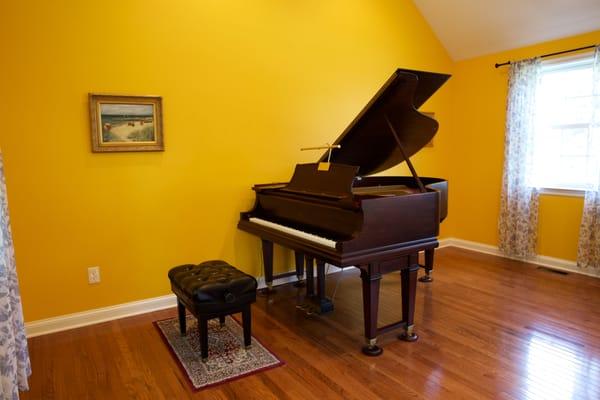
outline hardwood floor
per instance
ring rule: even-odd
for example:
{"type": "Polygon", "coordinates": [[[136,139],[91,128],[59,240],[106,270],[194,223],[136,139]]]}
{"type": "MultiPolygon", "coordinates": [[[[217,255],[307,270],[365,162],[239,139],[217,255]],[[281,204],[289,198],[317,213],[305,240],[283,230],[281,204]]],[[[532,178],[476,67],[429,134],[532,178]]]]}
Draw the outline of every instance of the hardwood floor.
{"type": "MultiPolygon", "coordinates": [[[[415,323],[420,339],[412,344],[397,340],[395,331],[379,337],[379,343],[385,348],[382,356],[372,359],[361,354],[363,325],[360,281],[357,269],[349,269],[328,278],[328,293],[332,293],[338,281],[334,312],[324,316],[307,317],[295,309],[299,291],[291,286],[279,287],[278,293],[268,301],[262,297],[253,308],[253,333],[288,365],[196,393],[190,391],[185,378],[163,343],[151,321],[177,315],[175,308],[30,339],[33,374],[30,380],[30,391],[22,394],[22,399],[187,399],[214,398],[247,399],[311,399],[315,398],[390,399],[418,398],[423,399],[600,399],[600,280],[575,274],[561,275],[539,269],[534,265],[447,247],[437,252],[433,284],[418,283],[415,323]]],[[[399,274],[389,274],[382,280],[380,306],[380,326],[400,318],[399,274]]]]}

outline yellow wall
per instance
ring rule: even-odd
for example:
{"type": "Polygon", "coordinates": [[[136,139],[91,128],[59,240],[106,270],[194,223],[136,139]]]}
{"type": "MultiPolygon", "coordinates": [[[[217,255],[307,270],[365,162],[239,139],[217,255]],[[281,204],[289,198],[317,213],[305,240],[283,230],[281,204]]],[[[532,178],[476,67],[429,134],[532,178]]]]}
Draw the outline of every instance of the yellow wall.
{"type": "MultiPolygon", "coordinates": [[[[397,66],[452,73],[452,62],[410,0],[304,1],[300,2],[196,0],[160,1],[39,1],[3,1],[0,5],[0,121],[0,144],[4,154],[11,215],[25,316],[30,321],[169,293],[166,272],[172,265],[222,257],[252,274],[260,275],[259,240],[236,229],[239,212],[252,207],[251,184],[287,180],[295,163],[315,160],[319,154],[299,153],[298,148],[334,140],[397,66]],[[166,151],[162,153],[91,154],[90,147],[87,92],[163,95],[166,151]],[[92,286],[87,284],[87,266],[101,266],[102,283],[92,286]]],[[[451,91],[445,87],[424,109],[435,112],[442,125],[434,148],[422,151],[414,160],[422,175],[446,176],[448,159],[443,150],[458,138],[449,136],[451,91]]]]}
{"type": "MultiPolygon", "coordinates": [[[[600,30],[592,33],[482,57],[456,63],[451,84],[453,97],[452,122],[453,156],[450,202],[452,219],[448,228],[453,237],[497,245],[497,225],[503,162],[505,109],[506,103],[508,68],[494,68],[494,63],[526,58],[562,50],[600,43],[600,30]]],[[[540,202],[538,241],[538,254],[572,260],[576,258],[578,232],[582,210],[582,199],[578,197],[566,197],[543,195],[540,202]]]]}

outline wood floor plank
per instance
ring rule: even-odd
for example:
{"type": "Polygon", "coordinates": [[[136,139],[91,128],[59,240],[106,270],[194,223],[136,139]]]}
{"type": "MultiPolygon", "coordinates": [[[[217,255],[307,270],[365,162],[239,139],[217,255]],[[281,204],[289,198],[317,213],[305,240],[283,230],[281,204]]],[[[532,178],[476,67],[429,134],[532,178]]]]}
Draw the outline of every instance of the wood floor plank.
{"type": "MultiPolygon", "coordinates": [[[[433,284],[418,284],[415,323],[420,339],[412,344],[396,340],[397,332],[390,332],[378,338],[385,351],[381,357],[372,358],[361,354],[363,330],[361,288],[357,270],[350,268],[329,278],[327,288],[330,295],[336,288],[335,311],[327,315],[307,317],[294,307],[302,300],[302,292],[290,285],[280,287],[277,294],[267,299],[261,297],[253,307],[253,334],[286,362],[284,366],[198,392],[192,391],[187,379],[164,344],[152,322],[176,316],[175,308],[29,339],[33,373],[30,382],[30,391],[22,393],[21,399],[312,399],[551,399],[599,399],[600,392],[600,280],[576,274],[558,275],[523,262],[451,248],[438,250],[433,284]]],[[[401,318],[399,274],[389,274],[382,280],[379,325],[390,323],[401,318]]]]}

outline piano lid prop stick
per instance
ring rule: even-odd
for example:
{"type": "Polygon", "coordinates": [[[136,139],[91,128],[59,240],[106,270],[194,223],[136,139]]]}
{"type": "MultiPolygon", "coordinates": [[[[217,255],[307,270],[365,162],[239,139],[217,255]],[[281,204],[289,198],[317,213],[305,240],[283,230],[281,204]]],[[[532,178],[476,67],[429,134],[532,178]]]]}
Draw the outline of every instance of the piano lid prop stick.
{"type": "Polygon", "coordinates": [[[407,164],[420,189],[420,192],[424,193],[426,190],[420,179],[417,174],[409,158],[407,157],[401,142],[396,131],[393,126],[387,115],[386,114],[385,119],[397,143],[401,153],[407,164]]]}
{"type": "Polygon", "coordinates": [[[329,171],[330,165],[331,151],[335,148],[339,149],[342,146],[339,144],[335,145],[331,145],[328,143],[326,143],[326,146],[309,147],[300,149],[301,151],[312,150],[317,150],[328,149],[328,157],[327,162],[319,162],[317,170],[320,171],[329,171]]]}

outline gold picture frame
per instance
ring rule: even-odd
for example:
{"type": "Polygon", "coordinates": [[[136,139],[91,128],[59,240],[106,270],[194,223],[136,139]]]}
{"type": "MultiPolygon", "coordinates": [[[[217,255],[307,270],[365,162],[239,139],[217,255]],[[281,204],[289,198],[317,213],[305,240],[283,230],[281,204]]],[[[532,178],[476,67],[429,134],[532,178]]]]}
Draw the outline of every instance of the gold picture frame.
{"type": "Polygon", "coordinates": [[[164,151],[163,127],[162,122],[162,98],[158,96],[134,96],[99,94],[89,93],[92,149],[93,152],[125,152],[164,151]]]}

